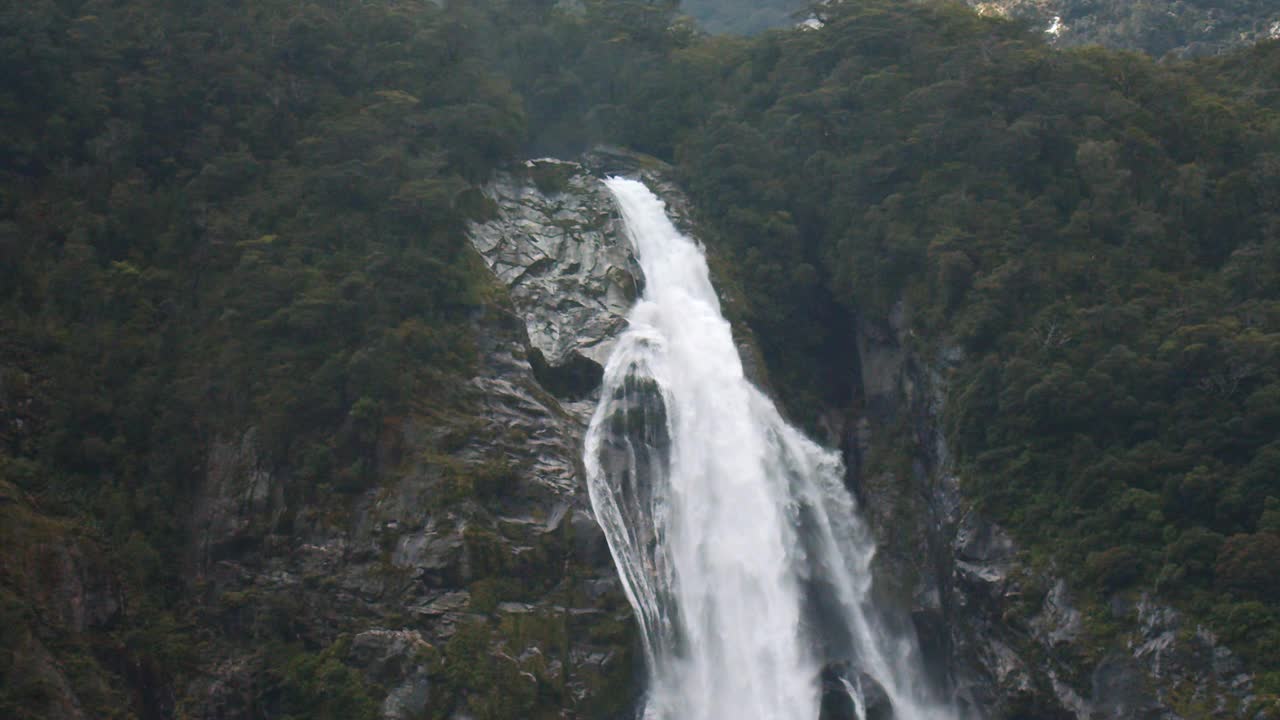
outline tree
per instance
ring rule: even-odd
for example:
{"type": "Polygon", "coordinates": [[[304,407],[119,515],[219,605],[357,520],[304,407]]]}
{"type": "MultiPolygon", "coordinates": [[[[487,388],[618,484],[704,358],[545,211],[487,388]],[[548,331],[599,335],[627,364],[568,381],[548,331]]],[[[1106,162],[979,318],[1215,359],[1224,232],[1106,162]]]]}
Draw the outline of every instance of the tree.
{"type": "Polygon", "coordinates": [[[1280,565],[1280,535],[1269,532],[1233,535],[1224,542],[1218,556],[1215,575],[1221,585],[1248,598],[1273,602],[1280,599],[1280,573],[1276,573],[1280,565]]]}

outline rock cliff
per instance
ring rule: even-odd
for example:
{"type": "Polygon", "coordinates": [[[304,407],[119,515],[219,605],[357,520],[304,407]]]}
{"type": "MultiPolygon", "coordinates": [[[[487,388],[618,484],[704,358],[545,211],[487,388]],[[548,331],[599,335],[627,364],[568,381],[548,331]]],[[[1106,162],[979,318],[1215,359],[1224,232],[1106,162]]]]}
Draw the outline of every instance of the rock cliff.
{"type": "MultiPolygon", "coordinates": [[[[1101,607],[1081,601],[1050,564],[1029,559],[1010,536],[972,507],[952,466],[942,426],[948,370],[963,359],[958,349],[948,347],[926,358],[911,331],[910,308],[900,303],[885,319],[862,318],[856,323],[855,397],[849,408],[822,419],[832,441],[844,447],[850,483],[879,539],[878,586],[887,604],[911,608],[910,619],[940,683],[953,688],[959,705],[979,717],[1098,718],[1248,717],[1252,679],[1215,638],[1145,592],[1112,597],[1101,607]]],[[[508,289],[513,315],[523,321],[527,372],[568,421],[562,432],[575,439],[540,452],[535,477],[555,478],[547,501],[566,503],[578,539],[575,551],[595,564],[588,588],[613,593],[610,621],[630,625],[607,556],[585,504],[576,472],[578,434],[592,409],[601,366],[642,280],[621,235],[611,201],[595,177],[613,171],[641,175],[665,197],[678,224],[691,229],[692,211],[661,166],[623,151],[590,153],[581,164],[542,159],[496,179],[487,190],[497,209],[493,218],[472,228],[473,242],[492,271],[508,289]]],[[[751,335],[740,327],[744,356],[755,356],[751,335]]],[[[578,626],[589,635],[605,617],[599,616],[578,626]]],[[[503,398],[502,390],[482,383],[487,397],[503,398]]],[[[501,416],[508,401],[495,401],[488,411],[501,416]]],[[[756,382],[768,387],[762,368],[755,370],[756,382]]],[[[585,699],[592,689],[583,685],[577,692],[585,699]]]]}
{"type": "Polygon", "coordinates": [[[378,440],[380,485],[349,498],[294,497],[289,470],[262,466],[253,429],[214,443],[190,527],[194,577],[218,623],[231,624],[246,643],[227,643],[185,694],[186,713],[201,718],[254,718],[275,658],[254,643],[254,627],[282,614],[298,639],[360,674],[379,702],[379,716],[388,720],[452,713],[459,717],[607,717],[630,704],[635,687],[629,612],[601,534],[590,514],[580,464],[581,438],[604,363],[640,281],[610,198],[595,174],[626,159],[596,154],[594,171],[576,163],[542,159],[499,175],[484,189],[489,202],[486,220],[471,227],[472,244],[494,276],[493,299],[473,321],[481,360],[458,409],[390,421],[378,440]]]}
{"type": "MultiPolygon", "coordinates": [[[[123,701],[152,715],[231,720],[276,716],[322,692],[350,704],[352,717],[608,718],[622,716],[633,706],[640,679],[631,614],[585,494],[580,460],[582,432],[593,408],[603,363],[643,282],[600,176],[611,172],[641,176],[664,196],[679,226],[691,228],[693,212],[660,163],[607,148],[576,162],[537,159],[498,175],[486,188],[487,210],[469,231],[477,256],[494,276],[490,296],[472,318],[479,360],[454,406],[426,405],[381,425],[372,487],[321,492],[300,489],[296,468],[268,465],[254,427],[212,441],[186,524],[191,617],[209,632],[192,655],[197,667],[182,673],[130,656],[127,644],[109,640],[89,650],[102,662],[121,667],[148,697],[123,701]]],[[[954,347],[931,353],[912,333],[910,308],[901,302],[885,318],[861,317],[852,328],[854,357],[832,358],[854,373],[854,397],[817,420],[829,443],[843,448],[851,487],[878,539],[877,593],[918,634],[934,676],[976,718],[1251,718],[1252,679],[1215,637],[1144,591],[1124,593],[1098,602],[1075,593],[1050,562],[1028,557],[1010,536],[972,507],[951,461],[942,427],[949,370],[963,359],[954,347]]],[[[0,484],[6,543],[23,548],[1,572],[6,598],[38,598],[44,631],[12,638],[24,661],[0,663],[6,680],[38,693],[44,714],[85,718],[83,697],[102,707],[119,691],[60,661],[58,648],[108,634],[132,602],[92,541],[40,516],[29,497],[0,484]]],[[[741,347],[756,383],[769,388],[749,332],[740,326],[741,347]]],[[[726,308],[745,301],[725,284],[726,308]]]]}
{"type": "Polygon", "coordinates": [[[856,325],[855,398],[847,412],[826,419],[831,441],[842,443],[848,460],[849,480],[879,540],[878,577],[883,593],[911,611],[913,623],[936,674],[954,689],[958,702],[979,717],[1058,718],[1081,720],[1135,718],[1251,718],[1252,680],[1240,663],[1209,631],[1192,623],[1145,591],[1117,594],[1101,604],[1082,602],[1049,562],[1030,558],[1003,529],[983,516],[965,496],[950,459],[942,426],[948,370],[961,360],[960,350],[944,345],[940,353],[925,355],[911,331],[909,307],[900,302],[886,318],[861,318],[856,325]]]}
{"type": "MultiPolygon", "coordinates": [[[[1113,597],[1103,608],[1082,603],[1050,564],[1031,561],[1006,532],[973,509],[952,466],[942,426],[948,370],[963,359],[955,347],[925,358],[910,330],[910,309],[901,303],[884,319],[862,318],[856,323],[855,397],[850,407],[820,419],[830,441],[844,447],[850,483],[879,539],[878,586],[886,604],[910,608],[910,618],[938,681],[954,690],[958,703],[976,717],[1101,718],[1248,717],[1252,678],[1212,635],[1145,593],[1113,597]]],[[[531,374],[556,397],[559,408],[582,423],[589,414],[601,366],[642,280],[619,232],[611,201],[593,176],[613,171],[642,175],[666,197],[679,225],[691,227],[691,210],[661,168],[622,151],[596,151],[579,164],[552,160],[530,161],[523,170],[498,177],[488,191],[497,208],[494,218],[473,228],[473,240],[488,266],[507,285],[515,314],[524,320],[531,374]]],[[[609,585],[613,574],[604,557],[595,585],[609,585]]],[[[595,533],[584,505],[577,506],[585,533],[595,533]]],[[[573,472],[564,471],[562,491],[573,494],[573,472]]],[[[744,356],[755,355],[749,334],[742,328],[744,356]]],[[[768,386],[761,369],[756,382],[768,386]]]]}

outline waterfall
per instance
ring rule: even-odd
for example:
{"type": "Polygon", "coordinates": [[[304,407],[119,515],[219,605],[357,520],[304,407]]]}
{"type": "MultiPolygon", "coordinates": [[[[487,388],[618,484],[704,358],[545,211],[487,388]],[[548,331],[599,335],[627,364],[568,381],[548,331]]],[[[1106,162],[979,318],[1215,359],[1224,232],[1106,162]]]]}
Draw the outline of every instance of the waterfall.
{"type": "Polygon", "coordinates": [[[729,325],[722,315],[701,248],[672,225],[661,200],[638,181],[613,177],[605,182],[614,196],[646,283],[628,317],[629,325],[607,363],[601,397],[586,434],[585,461],[590,497],[638,622],[650,679],[644,712],[645,720],[816,720],[832,687],[847,694],[845,717],[892,717],[901,720],[949,720],[954,714],[930,700],[914,640],[887,631],[869,605],[870,565],[875,549],[842,482],[843,468],[838,455],[817,445],[785,422],[771,401],[746,380],[729,325]]]}

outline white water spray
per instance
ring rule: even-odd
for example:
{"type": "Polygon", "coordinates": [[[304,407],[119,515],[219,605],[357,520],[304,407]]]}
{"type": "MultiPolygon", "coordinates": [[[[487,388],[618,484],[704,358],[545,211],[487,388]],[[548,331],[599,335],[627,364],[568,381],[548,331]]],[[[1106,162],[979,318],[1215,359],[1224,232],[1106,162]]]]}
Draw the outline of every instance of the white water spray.
{"type": "Polygon", "coordinates": [[[651,680],[644,716],[653,720],[817,720],[825,685],[848,690],[847,709],[856,718],[868,717],[867,685],[882,689],[879,713],[901,720],[949,720],[954,715],[929,700],[913,639],[896,637],[880,626],[868,603],[873,546],[842,483],[843,468],[837,455],[816,445],[784,421],[770,400],[747,381],[727,321],[722,317],[702,250],[669,222],[664,204],[639,181],[614,178],[608,180],[644,275],[645,288],[606,367],[602,395],[586,436],[585,460],[591,500],[639,623],[651,680]]]}

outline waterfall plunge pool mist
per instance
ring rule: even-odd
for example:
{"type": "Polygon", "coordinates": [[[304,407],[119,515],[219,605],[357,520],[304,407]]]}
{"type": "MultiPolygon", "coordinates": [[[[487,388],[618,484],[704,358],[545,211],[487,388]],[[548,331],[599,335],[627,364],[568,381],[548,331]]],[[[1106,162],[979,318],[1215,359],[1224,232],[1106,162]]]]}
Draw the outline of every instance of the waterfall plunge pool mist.
{"type": "Polygon", "coordinates": [[[614,177],[604,181],[614,197],[645,280],[644,291],[628,315],[629,324],[606,365],[600,400],[587,431],[584,455],[590,498],[639,626],[649,679],[642,715],[646,720],[815,720],[836,701],[841,717],[952,720],[956,714],[933,699],[914,638],[896,635],[880,622],[869,597],[874,546],[842,481],[843,468],[838,455],[816,444],[785,422],[771,400],[747,381],[727,320],[722,315],[701,247],[674,227],[661,200],[639,181],[614,177]]]}

